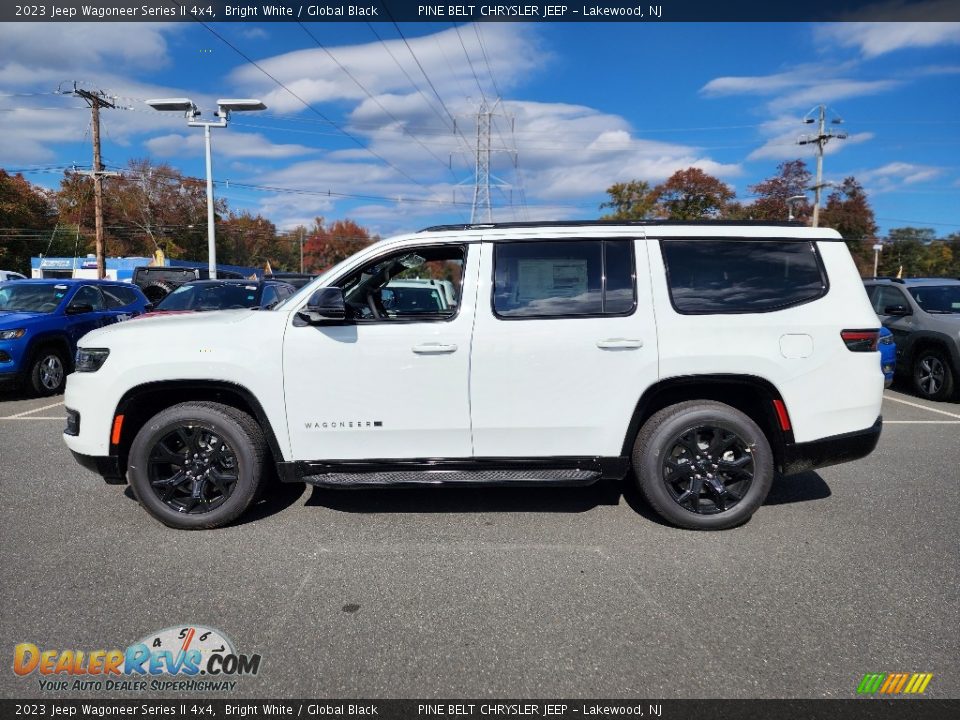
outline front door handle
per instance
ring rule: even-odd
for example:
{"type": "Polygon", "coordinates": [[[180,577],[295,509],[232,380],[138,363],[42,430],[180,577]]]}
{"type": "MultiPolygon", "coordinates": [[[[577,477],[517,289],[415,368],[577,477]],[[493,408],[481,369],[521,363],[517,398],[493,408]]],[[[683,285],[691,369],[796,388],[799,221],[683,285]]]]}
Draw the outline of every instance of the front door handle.
{"type": "Polygon", "coordinates": [[[607,338],[609,339],[600,340],[596,342],[597,347],[603,349],[634,349],[642,347],[643,343],[642,339],[624,338],[607,338]]]}
{"type": "Polygon", "coordinates": [[[413,346],[412,351],[417,354],[442,354],[455,352],[459,347],[455,344],[427,343],[417,345],[413,346]]]}

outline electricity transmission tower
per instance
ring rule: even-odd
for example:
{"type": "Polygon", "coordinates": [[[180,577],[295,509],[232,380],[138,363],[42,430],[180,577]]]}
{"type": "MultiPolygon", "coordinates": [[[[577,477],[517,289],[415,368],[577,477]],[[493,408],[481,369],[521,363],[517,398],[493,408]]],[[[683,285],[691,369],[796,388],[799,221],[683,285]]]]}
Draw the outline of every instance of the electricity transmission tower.
{"type": "MultiPolygon", "coordinates": [[[[807,135],[801,136],[798,141],[799,145],[817,144],[816,171],[816,182],[812,189],[815,191],[815,201],[813,209],[812,226],[818,227],[822,190],[825,185],[822,179],[824,150],[827,143],[832,139],[842,140],[847,138],[847,134],[842,132],[826,132],[826,115],[827,109],[825,105],[820,105],[808,113],[802,121],[806,124],[812,124],[818,122],[818,134],[813,136],[807,135]],[[816,110],[818,114],[818,120],[811,116],[816,110]]],[[[844,121],[838,116],[834,116],[830,123],[838,125],[844,121]]]]}
{"type": "Polygon", "coordinates": [[[493,222],[493,206],[491,194],[491,187],[509,188],[511,186],[491,173],[491,159],[494,152],[506,152],[512,156],[514,164],[516,164],[517,153],[515,149],[507,148],[492,148],[492,137],[493,118],[498,115],[496,111],[501,102],[500,97],[489,107],[486,101],[482,101],[476,117],[475,171],[474,178],[474,188],[470,219],[470,223],[483,222],[493,222]]]}

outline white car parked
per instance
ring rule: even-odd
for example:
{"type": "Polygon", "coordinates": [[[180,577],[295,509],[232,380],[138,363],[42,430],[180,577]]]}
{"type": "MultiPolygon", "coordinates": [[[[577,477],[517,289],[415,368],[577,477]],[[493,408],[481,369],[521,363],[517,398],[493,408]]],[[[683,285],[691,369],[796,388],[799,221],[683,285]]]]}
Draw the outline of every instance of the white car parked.
{"type": "Polygon", "coordinates": [[[764,501],[776,472],[787,474],[867,456],[878,442],[883,378],[876,352],[879,326],[846,246],[836,231],[787,225],[588,223],[442,226],[376,243],[331,270],[270,311],[241,310],[167,317],[113,326],[85,335],[66,389],[66,442],[79,461],[115,483],[128,479],[143,507],[160,521],[177,528],[212,528],[231,522],[267,489],[268,466],[274,465],[281,480],[339,487],[360,485],[590,483],[602,478],[634,478],[654,510],[678,527],[723,529],[745,522],[764,501]],[[457,297],[431,304],[397,302],[397,291],[422,289],[424,277],[447,280],[457,297]]]}

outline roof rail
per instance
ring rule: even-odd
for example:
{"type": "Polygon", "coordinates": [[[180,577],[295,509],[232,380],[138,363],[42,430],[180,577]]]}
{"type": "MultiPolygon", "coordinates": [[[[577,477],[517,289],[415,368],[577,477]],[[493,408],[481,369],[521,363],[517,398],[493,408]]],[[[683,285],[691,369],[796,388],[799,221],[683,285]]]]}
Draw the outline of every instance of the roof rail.
{"type": "Polygon", "coordinates": [[[417,233],[448,231],[493,229],[505,229],[553,227],[630,226],[659,226],[666,225],[689,226],[738,226],[742,225],[780,227],[805,227],[804,223],[796,221],[722,220],[693,220],[689,221],[667,220],[646,220],[630,221],[608,220],[560,220],[558,221],[538,221],[460,224],[437,225],[421,229],[417,233]]]}
{"type": "Polygon", "coordinates": [[[902,278],[891,276],[877,276],[871,279],[876,280],[886,280],[899,283],[904,285],[904,279],[902,278]]]}

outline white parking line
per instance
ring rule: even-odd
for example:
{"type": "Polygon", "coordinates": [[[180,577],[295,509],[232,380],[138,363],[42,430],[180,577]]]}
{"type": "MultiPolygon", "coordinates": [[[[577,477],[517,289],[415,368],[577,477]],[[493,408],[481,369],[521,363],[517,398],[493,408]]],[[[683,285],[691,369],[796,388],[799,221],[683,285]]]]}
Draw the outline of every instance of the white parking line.
{"type": "Polygon", "coordinates": [[[38,416],[20,417],[16,417],[13,416],[9,417],[4,417],[0,418],[0,421],[10,421],[17,420],[21,421],[42,420],[55,420],[64,421],[67,419],[66,416],[60,417],[38,416]]]}
{"type": "Polygon", "coordinates": [[[949,420],[886,420],[882,423],[885,425],[894,424],[924,424],[949,425],[960,424],[960,420],[953,421],[949,420]]]}
{"type": "Polygon", "coordinates": [[[888,396],[889,395],[884,395],[884,400],[888,400],[896,402],[917,408],[923,409],[931,412],[940,414],[955,418],[960,419],[960,414],[956,414],[933,408],[927,406],[888,396]]]}
{"type": "Polygon", "coordinates": [[[1,419],[17,419],[41,411],[64,405],[63,401],[60,402],[26,411],[16,414],[0,418],[1,419]]]}

